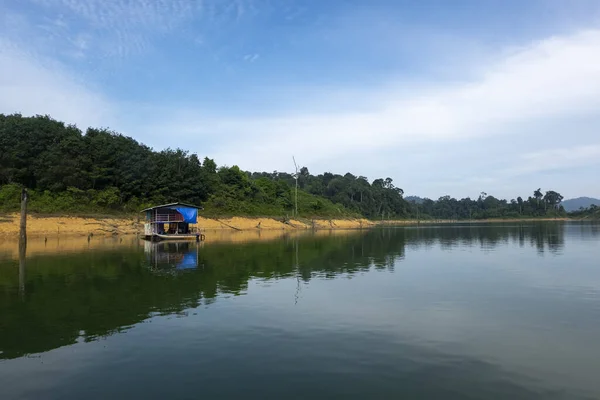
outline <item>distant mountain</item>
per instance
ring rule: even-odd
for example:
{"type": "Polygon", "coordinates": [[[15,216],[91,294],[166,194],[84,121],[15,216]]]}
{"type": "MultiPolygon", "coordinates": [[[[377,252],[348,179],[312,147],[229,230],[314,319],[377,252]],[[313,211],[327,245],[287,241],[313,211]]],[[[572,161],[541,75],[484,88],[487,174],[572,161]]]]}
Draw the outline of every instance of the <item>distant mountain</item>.
{"type": "Polygon", "coordinates": [[[404,199],[409,202],[413,202],[417,204],[422,204],[424,200],[425,199],[417,196],[408,196],[404,198],[404,199]]]}
{"type": "Polygon", "coordinates": [[[600,207],[600,199],[593,198],[587,197],[581,197],[577,198],[565,200],[561,204],[567,212],[578,211],[581,207],[586,208],[594,204],[600,207]]]}

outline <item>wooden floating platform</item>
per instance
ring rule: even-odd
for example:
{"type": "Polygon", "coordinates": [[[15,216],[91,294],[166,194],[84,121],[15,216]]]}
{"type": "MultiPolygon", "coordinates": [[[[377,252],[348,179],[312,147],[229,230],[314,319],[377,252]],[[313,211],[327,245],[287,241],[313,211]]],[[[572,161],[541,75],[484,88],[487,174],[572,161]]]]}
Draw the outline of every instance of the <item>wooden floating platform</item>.
{"type": "Polygon", "coordinates": [[[190,228],[190,224],[197,224],[197,214],[200,207],[178,202],[153,207],[142,210],[146,215],[146,222],[144,225],[144,234],[143,239],[151,241],[187,241],[194,240],[199,242],[204,240],[204,235],[199,232],[197,228],[195,229],[190,228]]]}
{"type": "Polygon", "coordinates": [[[205,240],[204,234],[198,233],[192,234],[158,234],[144,235],[143,238],[150,241],[161,241],[165,240],[174,241],[185,241],[194,240],[199,242],[205,240]]]}

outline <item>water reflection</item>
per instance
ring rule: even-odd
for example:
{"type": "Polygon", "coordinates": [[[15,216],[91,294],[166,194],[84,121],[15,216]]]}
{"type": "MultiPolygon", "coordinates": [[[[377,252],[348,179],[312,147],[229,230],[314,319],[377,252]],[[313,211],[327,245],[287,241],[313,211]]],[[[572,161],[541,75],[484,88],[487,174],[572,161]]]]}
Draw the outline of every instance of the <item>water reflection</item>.
{"type": "Polygon", "coordinates": [[[89,341],[117,332],[157,314],[170,314],[212,303],[220,295],[244,295],[253,278],[268,279],[296,278],[295,294],[290,295],[291,301],[298,302],[301,285],[315,278],[332,279],[341,276],[350,276],[372,270],[394,270],[407,256],[406,251],[438,247],[443,250],[465,247],[478,247],[488,250],[514,243],[523,248],[531,247],[541,254],[547,251],[554,255],[560,255],[564,248],[566,235],[583,235],[597,239],[600,231],[596,225],[553,223],[495,226],[475,225],[411,228],[390,228],[341,234],[289,235],[273,241],[255,241],[244,243],[164,243],[156,244],[129,239],[122,242],[115,241],[99,250],[83,249],[78,252],[38,255],[27,259],[27,274],[9,257],[0,262],[0,359],[14,358],[76,343],[79,338],[89,341]]]}
{"type": "Polygon", "coordinates": [[[183,271],[192,269],[196,269],[199,265],[199,254],[200,244],[195,242],[161,242],[157,243],[148,241],[144,241],[144,250],[149,266],[151,270],[158,273],[165,272],[170,273],[183,271]]]}
{"type": "Polygon", "coordinates": [[[479,245],[482,249],[493,250],[498,246],[505,246],[511,243],[518,243],[520,247],[525,247],[526,244],[534,248],[541,254],[546,251],[558,255],[564,246],[564,240],[565,230],[568,225],[570,229],[577,229],[584,235],[598,235],[598,226],[593,224],[568,224],[562,221],[552,223],[534,223],[494,225],[478,224],[456,224],[444,226],[407,228],[407,244],[413,248],[431,247],[439,244],[444,249],[449,249],[459,246],[469,246],[479,245]]]}

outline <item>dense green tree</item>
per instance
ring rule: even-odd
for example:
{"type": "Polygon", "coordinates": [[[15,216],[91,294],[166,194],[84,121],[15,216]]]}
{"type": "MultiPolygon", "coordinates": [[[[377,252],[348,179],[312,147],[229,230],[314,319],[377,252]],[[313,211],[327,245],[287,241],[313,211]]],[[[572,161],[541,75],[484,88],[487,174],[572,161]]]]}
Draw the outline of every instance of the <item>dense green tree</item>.
{"type": "Polygon", "coordinates": [[[547,191],[543,198],[546,205],[550,206],[552,208],[558,210],[558,208],[563,199],[563,196],[558,193],[554,191],[547,191]]]}
{"type": "MultiPolygon", "coordinates": [[[[411,214],[418,212],[420,218],[449,219],[476,219],[499,218],[516,218],[522,216],[526,217],[561,216],[566,214],[560,203],[564,197],[559,193],[550,190],[546,195],[542,196],[543,202],[539,202],[535,197],[530,196],[526,202],[520,196],[510,201],[499,199],[482,191],[476,201],[469,198],[457,200],[449,196],[444,196],[435,201],[424,198],[420,204],[412,200],[411,214]]],[[[533,192],[539,196],[541,188],[533,192]]]]}

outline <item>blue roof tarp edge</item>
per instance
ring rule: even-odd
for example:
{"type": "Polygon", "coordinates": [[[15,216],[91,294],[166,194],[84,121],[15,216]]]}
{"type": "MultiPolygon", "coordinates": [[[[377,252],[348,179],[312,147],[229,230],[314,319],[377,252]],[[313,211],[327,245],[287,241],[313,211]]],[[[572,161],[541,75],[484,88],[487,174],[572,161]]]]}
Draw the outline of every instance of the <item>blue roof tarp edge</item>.
{"type": "Polygon", "coordinates": [[[177,207],[173,207],[173,210],[174,209],[180,213],[183,217],[184,218],[183,222],[188,223],[193,223],[193,224],[197,223],[197,208],[187,207],[183,206],[179,206],[177,207]]]}

